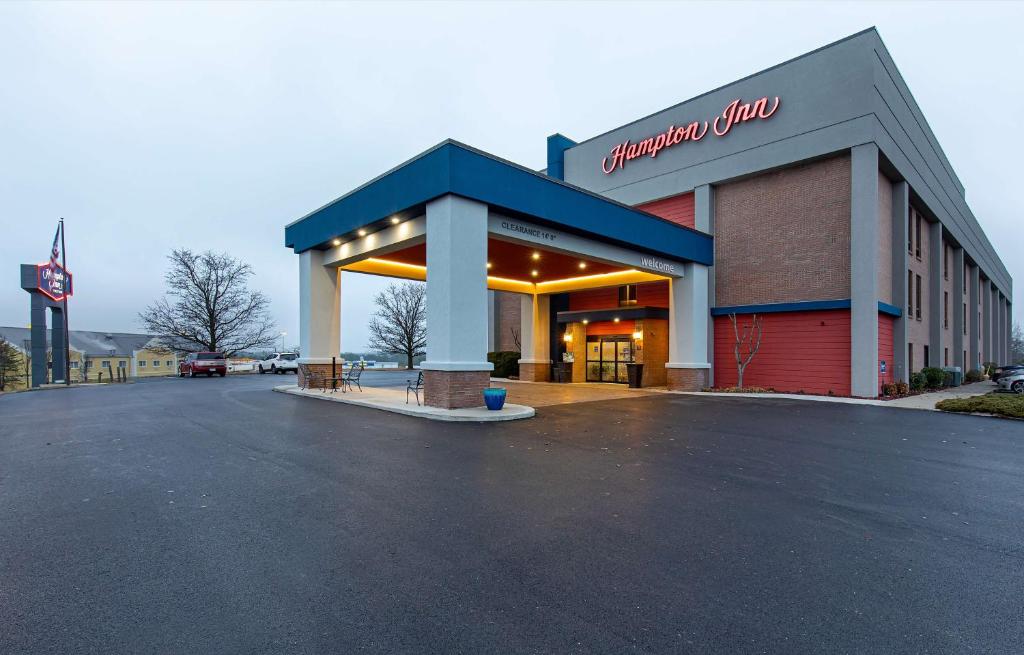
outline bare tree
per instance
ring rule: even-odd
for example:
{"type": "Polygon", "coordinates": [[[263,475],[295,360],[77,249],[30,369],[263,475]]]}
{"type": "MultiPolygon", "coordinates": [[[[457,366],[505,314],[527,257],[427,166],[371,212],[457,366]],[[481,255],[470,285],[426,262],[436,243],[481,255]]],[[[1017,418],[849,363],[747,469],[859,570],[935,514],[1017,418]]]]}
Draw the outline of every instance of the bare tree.
{"type": "Polygon", "coordinates": [[[159,338],[168,348],[178,352],[205,351],[223,352],[226,357],[247,349],[272,348],[278,335],[274,330],[274,324],[268,313],[269,300],[262,292],[249,290],[248,281],[253,272],[251,266],[224,253],[195,253],[187,249],[175,249],[168,257],[171,263],[165,278],[167,293],[139,315],[147,330],[159,338]]]}
{"type": "Polygon", "coordinates": [[[752,314],[750,324],[741,328],[738,324],[737,314],[733,313],[728,315],[733,327],[735,339],[734,346],[734,354],[736,359],[738,374],[737,386],[742,389],[744,385],[744,372],[751,361],[758,351],[761,343],[763,319],[756,314],[752,314]]]}
{"type": "Polygon", "coordinates": [[[8,341],[0,337],[0,392],[14,385],[22,379],[21,372],[22,359],[21,352],[8,341]]]}
{"type": "Polygon", "coordinates": [[[510,327],[511,336],[514,348],[514,351],[521,353],[522,348],[521,345],[521,332],[520,328],[514,327],[510,327]]]}
{"type": "Polygon", "coordinates": [[[1013,363],[1024,364],[1024,331],[1020,323],[1014,323],[1011,332],[1010,355],[1010,361],[1013,363]]]}
{"type": "Polygon", "coordinates": [[[424,354],[426,345],[425,300],[426,286],[420,283],[402,283],[390,285],[375,297],[377,309],[369,324],[370,338],[368,347],[381,353],[405,355],[408,369],[412,369],[414,357],[424,354]]]}

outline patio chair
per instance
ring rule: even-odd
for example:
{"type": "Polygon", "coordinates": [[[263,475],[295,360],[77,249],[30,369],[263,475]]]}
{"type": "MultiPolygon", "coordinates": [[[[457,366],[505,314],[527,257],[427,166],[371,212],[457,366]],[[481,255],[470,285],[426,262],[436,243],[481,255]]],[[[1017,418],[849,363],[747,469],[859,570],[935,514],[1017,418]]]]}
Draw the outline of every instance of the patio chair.
{"type": "Polygon", "coordinates": [[[416,396],[417,405],[421,405],[419,394],[423,387],[423,380],[424,376],[423,371],[420,371],[414,384],[412,380],[407,380],[407,390],[406,388],[407,395],[406,402],[408,405],[409,399],[409,393],[411,392],[416,396]]]}
{"type": "Polygon", "coordinates": [[[308,365],[299,363],[298,367],[300,368],[302,383],[299,388],[306,389],[314,388],[318,386],[322,389],[326,388],[326,383],[325,376],[321,373],[311,369],[308,365]]]}
{"type": "Polygon", "coordinates": [[[365,366],[365,365],[361,363],[359,364],[353,364],[349,370],[348,373],[343,376],[342,383],[343,391],[346,386],[351,391],[354,383],[358,388],[361,393],[362,391],[360,379],[365,366]]]}

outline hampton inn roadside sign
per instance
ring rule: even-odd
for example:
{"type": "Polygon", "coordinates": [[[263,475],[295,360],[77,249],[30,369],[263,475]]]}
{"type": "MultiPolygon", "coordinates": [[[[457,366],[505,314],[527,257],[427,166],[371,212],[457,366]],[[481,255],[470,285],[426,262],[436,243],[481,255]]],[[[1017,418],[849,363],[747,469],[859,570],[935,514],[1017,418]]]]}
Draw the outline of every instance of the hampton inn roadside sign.
{"type": "Polygon", "coordinates": [[[741,99],[737,99],[728,104],[722,112],[711,121],[694,121],[684,126],[671,125],[663,132],[634,144],[628,140],[615,146],[611,151],[610,156],[602,160],[602,170],[606,175],[623,168],[627,162],[646,156],[653,158],[663,149],[677,145],[685,141],[700,141],[705,137],[710,129],[716,137],[724,137],[738,124],[758,120],[766,120],[775,114],[780,106],[780,98],[775,96],[769,109],[769,98],[766,96],[752,102],[743,103],[741,99]]]}
{"type": "Polygon", "coordinates": [[[48,262],[36,265],[36,272],[37,290],[55,302],[62,302],[65,298],[73,295],[72,274],[64,269],[59,263],[48,262]]]}

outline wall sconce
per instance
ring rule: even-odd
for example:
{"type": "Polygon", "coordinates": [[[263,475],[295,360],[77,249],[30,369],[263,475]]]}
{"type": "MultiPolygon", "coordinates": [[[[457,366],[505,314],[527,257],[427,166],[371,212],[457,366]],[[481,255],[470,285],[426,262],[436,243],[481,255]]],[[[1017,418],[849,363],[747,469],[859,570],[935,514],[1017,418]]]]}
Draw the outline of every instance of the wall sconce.
{"type": "Polygon", "coordinates": [[[569,343],[573,342],[572,341],[572,334],[570,333],[565,333],[563,337],[564,342],[569,343]]]}
{"type": "Polygon", "coordinates": [[[633,337],[635,340],[639,340],[643,338],[643,334],[641,331],[637,331],[633,333],[633,337]]]}

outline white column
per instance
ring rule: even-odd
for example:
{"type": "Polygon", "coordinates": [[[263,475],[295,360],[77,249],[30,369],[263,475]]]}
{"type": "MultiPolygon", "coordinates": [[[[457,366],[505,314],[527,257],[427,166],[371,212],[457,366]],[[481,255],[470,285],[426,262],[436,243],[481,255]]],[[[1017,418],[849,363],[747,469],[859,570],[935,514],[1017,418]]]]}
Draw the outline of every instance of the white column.
{"type": "Polygon", "coordinates": [[[550,296],[541,294],[521,295],[521,351],[522,357],[519,361],[520,364],[550,364],[550,296]]]}
{"type": "Polygon", "coordinates": [[[486,274],[487,252],[487,205],[448,194],[427,204],[426,212],[427,286],[426,309],[427,353],[421,369],[441,371],[491,371],[494,366],[487,361],[487,289],[486,274]]]}
{"type": "Polygon", "coordinates": [[[300,291],[299,295],[300,307],[300,355],[303,363],[330,363],[330,358],[340,356],[340,277],[341,269],[323,266],[325,252],[317,250],[309,250],[300,254],[300,291]]]}
{"type": "Polygon", "coordinates": [[[695,263],[686,263],[683,277],[670,278],[669,337],[669,360],[666,364],[666,368],[694,369],[710,369],[708,349],[708,267],[695,263]]]}
{"type": "Polygon", "coordinates": [[[878,328],[878,297],[877,290],[879,227],[878,184],[878,147],[873,143],[855,146],[851,150],[851,216],[850,239],[851,269],[851,387],[853,396],[874,397],[879,393],[878,328]]]}

